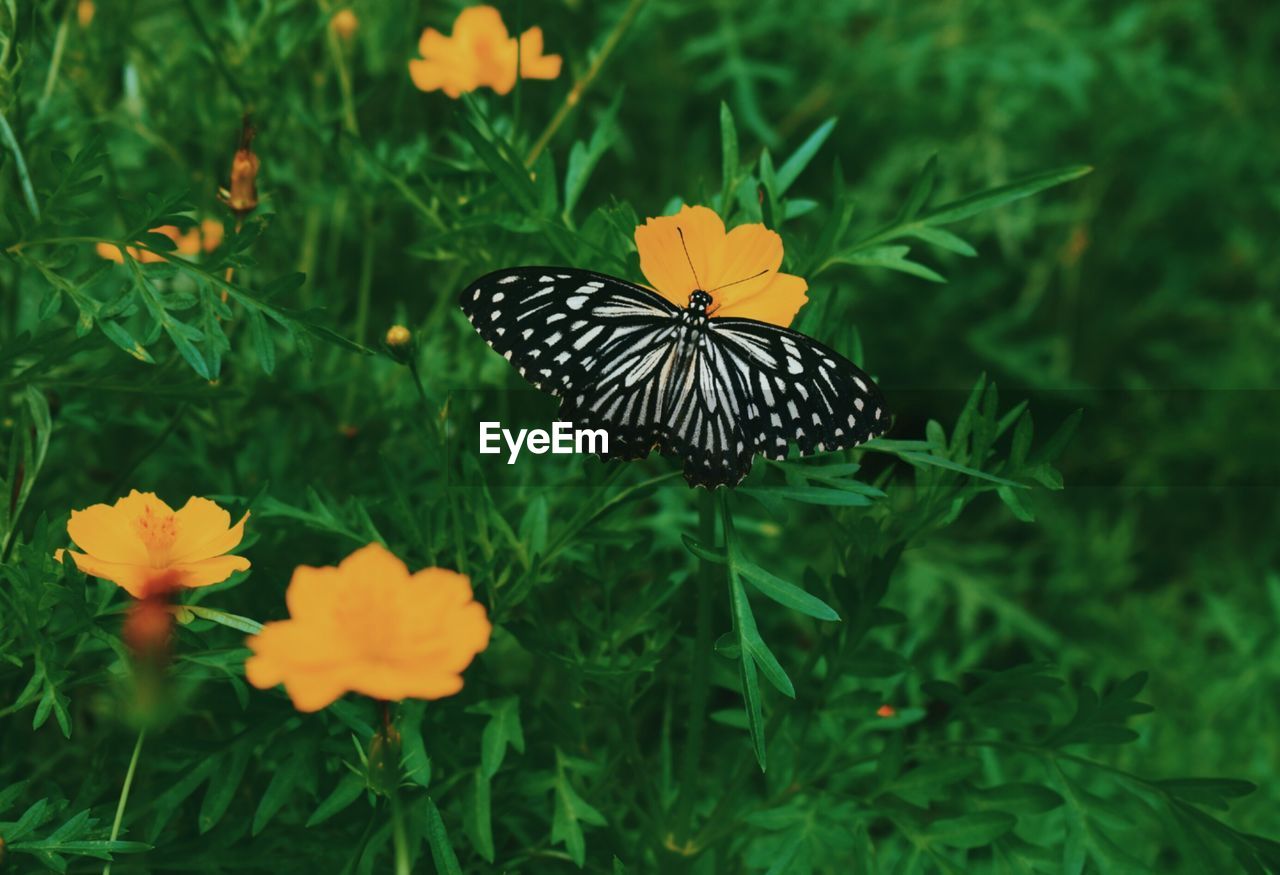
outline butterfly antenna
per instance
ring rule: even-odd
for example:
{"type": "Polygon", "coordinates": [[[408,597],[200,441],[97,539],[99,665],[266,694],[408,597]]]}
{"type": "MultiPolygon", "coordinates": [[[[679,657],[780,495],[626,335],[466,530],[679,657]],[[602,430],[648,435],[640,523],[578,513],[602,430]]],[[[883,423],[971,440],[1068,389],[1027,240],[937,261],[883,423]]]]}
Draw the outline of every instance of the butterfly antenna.
{"type": "Polygon", "coordinates": [[[734,285],[756,279],[757,278],[768,273],[768,269],[766,268],[754,275],[735,281],[730,282],[717,287],[715,289],[705,290],[709,293],[734,285]]]}
{"type": "Polygon", "coordinates": [[[677,225],[677,231],[680,238],[685,255],[695,279],[696,289],[702,289],[702,285],[694,267],[693,263],[686,244],[682,228],[677,225]]]}

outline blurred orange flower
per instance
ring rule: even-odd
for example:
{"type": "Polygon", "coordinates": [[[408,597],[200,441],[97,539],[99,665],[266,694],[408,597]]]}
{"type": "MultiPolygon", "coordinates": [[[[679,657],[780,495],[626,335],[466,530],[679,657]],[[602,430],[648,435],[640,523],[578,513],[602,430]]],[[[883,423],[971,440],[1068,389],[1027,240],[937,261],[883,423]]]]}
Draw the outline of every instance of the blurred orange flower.
{"type": "Polygon", "coordinates": [[[155,598],[179,589],[219,584],[235,572],[250,568],[249,559],[225,554],[240,544],[248,513],[233,527],[228,512],[209,499],[194,496],[176,512],[154,494],[133,491],[113,505],[97,504],[80,511],[72,511],[67,528],[72,541],[82,552],[66,550],[83,573],[115,582],[137,599],[155,598]]]}
{"type": "Polygon", "coordinates": [[[95,17],[96,7],[92,0],[78,0],[77,7],[77,18],[79,25],[83,28],[89,27],[95,17]]]}
{"type": "MultiPolygon", "coordinates": [[[[172,225],[165,225],[150,229],[150,233],[162,234],[173,240],[176,245],[175,254],[188,258],[213,251],[221,244],[224,236],[224,227],[217,219],[204,219],[199,226],[192,226],[184,232],[172,225]]],[[[98,255],[102,258],[123,264],[123,257],[118,246],[100,241],[95,247],[98,255]]],[[[125,248],[133,259],[141,263],[153,263],[165,261],[164,257],[155,253],[130,246],[125,248]]]]}
{"type": "Polygon", "coordinates": [[[404,563],[376,542],[354,552],[335,567],[297,567],[285,595],[291,619],[267,624],[262,632],[247,641],[253,653],[245,665],[247,679],[263,690],[283,683],[297,710],[311,712],[323,709],[350,690],[383,700],[410,698],[437,699],[457,693],[463,686],[461,673],[488,644],[491,628],[483,606],[474,601],[469,577],[450,570],[429,567],[411,575],[404,563]]]}
{"type": "Polygon", "coordinates": [[[422,58],[409,61],[410,74],[416,87],[423,91],[443,90],[450,98],[486,86],[503,95],[512,91],[518,77],[529,79],[556,79],[560,74],[562,62],[560,55],[543,55],[543,34],[540,27],[529,28],[517,39],[510,36],[498,10],[491,6],[484,5],[465,8],[455,20],[451,37],[447,37],[432,28],[424,29],[418,48],[422,58]]]}
{"type": "Polygon", "coordinates": [[[700,288],[714,299],[707,312],[711,316],[748,318],[787,327],[807,300],[807,282],[801,277],[779,272],[784,250],[780,236],[760,223],[740,225],[727,232],[723,222],[713,210],[700,206],[683,206],[677,215],[649,219],[634,232],[642,273],[657,292],[679,307],[688,306],[690,294],[700,288]]]}

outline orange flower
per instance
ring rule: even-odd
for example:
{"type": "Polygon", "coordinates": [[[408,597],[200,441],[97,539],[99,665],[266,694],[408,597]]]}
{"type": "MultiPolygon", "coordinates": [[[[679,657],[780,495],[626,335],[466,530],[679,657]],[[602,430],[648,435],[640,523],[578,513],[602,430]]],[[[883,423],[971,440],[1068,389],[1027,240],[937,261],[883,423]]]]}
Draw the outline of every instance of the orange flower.
{"type": "Polygon", "coordinates": [[[83,573],[115,582],[138,599],[162,595],[179,588],[208,586],[226,580],[232,573],[250,568],[250,562],[242,556],[225,555],[241,542],[248,513],[233,527],[228,513],[211,500],[194,496],[177,512],[153,494],[134,491],[113,505],[97,504],[80,511],[72,511],[67,528],[72,541],[83,552],[67,551],[83,573]]]}
{"type": "Polygon", "coordinates": [[[359,28],[359,19],[351,8],[343,8],[335,13],[331,18],[329,24],[333,31],[340,39],[349,40],[359,28]]]}
{"type": "Polygon", "coordinates": [[[778,234],[757,223],[741,225],[726,233],[723,221],[710,208],[683,206],[677,215],[650,219],[635,229],[635,241],[640,257],[641,270],[654,289],[678,307],[688,306],[690,293],[700,288],[714,299],[707,313],[716,317],[743,317],[787,327],[806,301],[807,284],[804,278],[779,272],[784,247],[778,234]]]}
{"type": "Polygon", "coordinates": [[[897,710],[892,705],[885,703],[878,707],[876,714],[882,718],[891,718],[897,716],[897,710]]]}
{"type": "MultiPolygon", "coordinates": [[[[161,234],[173,240],[176,245],[175,253],[186,258],[213,251],[221,244],[224,234],[223,224],[215,219],[204,219],[199,226],[193,226],[183,233],[174,225],[165,225],[150,229],[149,233],[161,234]]],[[[125,248],[132,259],[142,263],[154,263],[166,261],[164,257],[149,251],[130,246],[125,248]]],[[[111,243],[99,242],[96,246],[96,253],[103,258],[121,264],[124,260],[119,248],[111,243]]]]}
{"type": "Polygon", "coordinates": [[[418,48],[422,58],[409,61],[410,73],[416,87],[423,91],[443,90],[450,98],[486,86],[503,95],[512,91],[518,77],[529,79],[556,79],[560,73],[562,61],[560,55],[543,55],[543,35],[540,27],[529,28],[517,39],[510,36],[498,10],[491,6],[474,6],[463,10],[454,23],[452,35],[447,37],[432,28],[424,29],[418,48]]]}
{"type": "Polygon", "coordinates": [[[254,654],[245,662],[246,678],[263,690],[283,683],[298,711],[320,711],[350,690],[387,701],[408,698],[438,699],[457,693],[463,686],[461,673],[488,644],[491,628],[483,606],[473,600],[469,578],[453,571],[430,567],[411,575],[404,563],[376,542],[354,552],[335,567],[297,567],[285,595],[291,619],[267,624],[263,631],[247,641],[254,654]]]}
{"type": "Polygon", "coordinates": [[[83,28],[89,27],[95,17],[96,9],[94,2],[91,0],[79,0],[77,7],[77,18],[79,25],[83,28]]]}

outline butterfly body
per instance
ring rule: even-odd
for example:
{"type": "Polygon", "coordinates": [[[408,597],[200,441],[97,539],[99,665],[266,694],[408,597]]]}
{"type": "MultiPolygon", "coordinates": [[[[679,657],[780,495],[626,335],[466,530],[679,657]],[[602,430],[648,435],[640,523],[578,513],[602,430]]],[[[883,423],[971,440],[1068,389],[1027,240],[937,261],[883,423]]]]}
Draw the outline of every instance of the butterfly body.
{"type": "Polygon", "coordinates": [[[884,433],[889,425],[881,394],[869,377],[837,353],[797,332],[751,319],[714,317],[714,295],[696,288],[682,308],[648,289],[601,273],[556,267],[520,267],[496,271],[475,281],[460,295],[460,306],[482,338],[512,363],[530,383],[562,398],[560,418],[583,428],[605,428],[611,440],[605,458],[637,459],[656,449],[683,459],[685,476],[691,485],[737,485],[750,469],[755,454],[784,459],[789,442],[798,444],[802,454],[845,449],[884,433]]]}

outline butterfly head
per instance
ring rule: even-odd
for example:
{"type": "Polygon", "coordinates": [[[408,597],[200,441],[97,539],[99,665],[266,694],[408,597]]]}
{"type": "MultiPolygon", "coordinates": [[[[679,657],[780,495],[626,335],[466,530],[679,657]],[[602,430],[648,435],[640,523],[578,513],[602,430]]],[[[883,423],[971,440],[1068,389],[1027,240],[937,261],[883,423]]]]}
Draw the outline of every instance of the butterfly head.
{"type": "Polygon", "coordinates": [[[690,296],[688,305],[689,309],[701,312],[705,312],[707,308],[711,305],[713,299],[711,295],[705,291],[699,289],[692,292],[690,296]]]}

